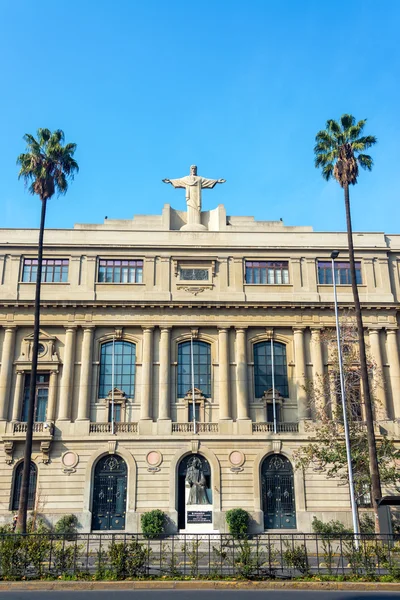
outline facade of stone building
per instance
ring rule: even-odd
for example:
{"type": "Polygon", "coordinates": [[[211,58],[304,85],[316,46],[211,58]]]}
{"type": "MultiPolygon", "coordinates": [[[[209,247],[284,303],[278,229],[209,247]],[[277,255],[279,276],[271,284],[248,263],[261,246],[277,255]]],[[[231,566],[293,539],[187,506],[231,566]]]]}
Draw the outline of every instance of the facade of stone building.
{"type": "MultiPolygon", "coordinates": [[[[77,513],[83,530],[140,531],[140,515],[156,507],[168,513],[172,527],[187,531],[226,531],[225,512],[240,506],[253,516],[253,529],[309,531],[313,516],[350,522],[349,491],[317,470],[302,471],[294,469],[293,452],[308,439],[306,423],[311,418],[305,383],[329,371],[330,364],[320,331],[334,325],[331,251],[338,248],[338,298],[342,307],[352,306],[346,233],[315,233],[311,227],[289,227],[280,222],[257,222],[253,218],[228,216],[223,206],[200,215],[202,227],[188,228],[186,213],[165,206],[160,216],[136,216],[131,220],[106,220],[102,225],[77,225],[72,229],[46,230],[45,241],[40,343],[31,478],[30,505],[53,521],[67,513],[77,513]],[[271,392],[273,355],[278,432],[273,431],[271,392]],[[198,495],[188,511],[190,485],[198,495]],[[191,350],[193,347],[194,401],[192,395],[191,350]]],[[[0,518],[8,522],[17,506],[26,424],[26,400],[30,377],[38,231],[32,230],[0,230],[0,482],[0,518]]],[[[400,235],[355,232],[354,239],[366,339],[376,365],[383,374],[384,385],[378,387],[381,426],[398,441],[400,434],[400,372],[398,337],[400,235]]]]}

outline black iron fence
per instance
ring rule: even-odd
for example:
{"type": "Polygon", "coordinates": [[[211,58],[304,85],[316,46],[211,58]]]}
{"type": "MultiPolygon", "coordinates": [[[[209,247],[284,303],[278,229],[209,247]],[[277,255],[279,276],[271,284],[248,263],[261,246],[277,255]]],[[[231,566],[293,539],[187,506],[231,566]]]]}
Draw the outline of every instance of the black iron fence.
{"type": "Polygon", "coordinates": [[[270,534],[266,533],[237,539],[227,534],[187,534],[165,535],[150,540],[141,534],[88,534],[66,535],[44,534],[0,534],[0,577],[4,580],[48,578],[117,579],[167,577],[172,578],[193,577],[216,578],[233,577],[256,578],[290,578],[315,575],[352,576],[374,577],[384,575],[400,578],[400,543],[394,536],[362,535],[357,538],[352,535],[332,536],[320,534],[270,534]]]}

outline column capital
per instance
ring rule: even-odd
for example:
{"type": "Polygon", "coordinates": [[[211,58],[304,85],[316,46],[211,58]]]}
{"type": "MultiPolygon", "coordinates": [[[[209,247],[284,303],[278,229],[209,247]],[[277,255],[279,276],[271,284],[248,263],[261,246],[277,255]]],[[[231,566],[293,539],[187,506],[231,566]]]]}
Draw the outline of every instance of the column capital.
{"type": "Polygon", "coordinates": [[[96,325],[92,324],[85,324],[80,326],[82,330],[86,330],[93,331],[96,327],[96,325]]]}
{"type": "Polygon", "coordinates": [[[292,329],[294,334],[299,333],[304,334],[304,332],[306,328],[305,326],[294,326],[292,329]]]}
{"type": "Polygon", "coordinates": [[[238,333],[246,333],[246,332],[248,328],[247,326],[243,326],[245,327],[241,327],[235,328],[237,334],[238,333]]]}
{"type": "Polygon", "coordinates": [[[231,326],[217,326],[218,332],[221,333],[225,332],[226,334],[229,331],[230,327],[231,326]]]}
{"type": "Polygon", "coordinates": [[[387,335],[392,334],[397,335],[398,333],[398,328],[386,328],[386,333],[387,335]]]}
{"type": "Polygon", "coordinates": [[[368,331],[369,335],[374,334],[379,334],[380,330],[381,332],[383,328],[381,327],[378,326],[374,327],[368,327],[368,331]]]}
{"type": "Polygon", "coordinates": [[[323,331],[323,327],[311,327],[310,329],[312,338],[313,337],[320,338],[322,331],[323,331]]]}
{"type": "Polygon", "coordinates": [[[154,330],[154,326],[142,326],[142,329],[143,333],[150,333],[154,330]]]}
{"type": "Polygon", "coordinates": [[[160,326],[160,332],[163,333],[168,333],[172,330],[172,326],[160,326]]]}
{"type": "Polygon", "coordinates": [[[65,329],[66,333],[71,332],[76,332],[77,328],[77,325],[67,325],[69,326],[65,326],[65,329]]]}
{"type": "Polygon", "coordinates": [[[6,332],[15,332],[17,328],[17,325],[4,325],[3,328],[5,331],[6,332]]]}

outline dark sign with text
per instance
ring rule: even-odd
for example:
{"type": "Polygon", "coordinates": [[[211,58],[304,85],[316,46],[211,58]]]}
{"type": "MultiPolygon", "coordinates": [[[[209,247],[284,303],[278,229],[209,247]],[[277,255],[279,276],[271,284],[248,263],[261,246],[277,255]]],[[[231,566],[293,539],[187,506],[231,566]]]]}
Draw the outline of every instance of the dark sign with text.
{"type": "Polygon", "coordinates": [[[212,523],[212,511],[187,511],[187,523],[212,523]]]}

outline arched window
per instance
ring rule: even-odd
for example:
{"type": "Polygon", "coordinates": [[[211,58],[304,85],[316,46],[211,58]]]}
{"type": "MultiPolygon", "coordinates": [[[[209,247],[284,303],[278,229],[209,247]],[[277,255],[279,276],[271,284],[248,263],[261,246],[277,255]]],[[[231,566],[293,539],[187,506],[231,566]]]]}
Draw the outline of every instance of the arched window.
{"type": "MultiPolygon", "coordinates": [[[[200,389],[203,395],[207,397],[211,396],[211,349],[210,344],[200,341],[194,339],[193,346],[194,387],[200,389]]],[[[183,398],[192,387],[191,364],[191,341],[180,343],[178,347],[178,397],[183,398]]]]}
{"type": "MultiPolygon", "coordinates": [[[[19,503],[21,487],[23,466],[24,464],[22,460],[17,466],[15,472],[13,491],[12,502],[11,510],[19,510],[19,503]]],[[[28,510],[32,510],[34,508],[35,502],[37,479],[37,467],[32,461],[31,464],[29,481],[28,504],[28,510]]]]}
{"type": "Polygon", "coordinates": [[[271,349],[273,346],[274,368],[274,377],[275,389],[278,390],[282,397],[288,397],[288,382],[287,375],[286,348],[284,344],[277,342],[266,341],[254,344],[254,364],[255,394],[256,398],[261,398],[265,392],[272,388],[272,356],[271,349]]]}
{"type": "MultiPolygon", "coordinates": [[[[114,386],[125,393],[128,398],[134,398],[135,375],[136,355],[136,348],[135,344],[125,341],[115,341],[114,346],[114,386]]],[[[99,398],[106,398],[112,388],[113,342],[106,342],[101,347],[100,368],[99,391],[99,398]]]]}

